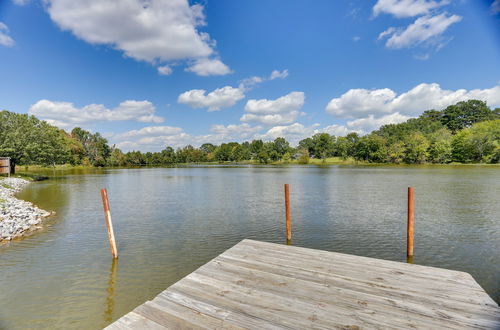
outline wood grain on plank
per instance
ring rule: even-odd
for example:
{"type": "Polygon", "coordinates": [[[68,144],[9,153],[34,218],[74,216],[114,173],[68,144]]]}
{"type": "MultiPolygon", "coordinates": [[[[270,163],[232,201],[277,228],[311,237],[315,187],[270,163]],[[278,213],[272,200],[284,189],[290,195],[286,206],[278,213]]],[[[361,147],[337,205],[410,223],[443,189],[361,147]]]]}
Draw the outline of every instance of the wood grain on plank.
{"type": "Polygon", "coordinates": [[[301,329],[309,328],[324,329],[428,329],[432,328],[449,329],[500,329],[500,308],[469,274],[463,272],[290,246],[247,240],[243,240],[162,292],[151,301],[145,303],[110,325],[109,329],[301,329]]]}

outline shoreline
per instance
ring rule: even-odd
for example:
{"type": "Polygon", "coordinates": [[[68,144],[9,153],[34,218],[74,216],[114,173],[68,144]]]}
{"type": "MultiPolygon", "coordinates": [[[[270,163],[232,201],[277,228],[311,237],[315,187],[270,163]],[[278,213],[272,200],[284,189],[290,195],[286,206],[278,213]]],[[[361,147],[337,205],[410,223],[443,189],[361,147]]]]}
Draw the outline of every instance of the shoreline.
{"type": "MultiPolygon", "coordinates": [[[[419,167],[423,166],[436,167],[455,167],[459,166],[490,167],[500,167],[499,163],[423,163],[419,164],[391,163],[372,163],[360,161],[340,161],[330,158],[324,162],[320,159],[315,159],[306,164],[301,164],[296,161],[286,162],[271,162],[266,164],[253,161],[245,161],[233,162],[229,161],[221,162],[199,162],[149,165],[145,164],[132,166],[105,166],[97,167],[93,166],[69,165],[57,165],[54,167],[46,167],[38,165],[20,166],[16,166],[16,173],[23,175],[28,175],[31,173],[37,173],[37,171],[46,171],[50,170],[54,171],[65,170],[77,170],[100,169],[117,169],[150,168],[180,167],[199,166],[250,166],[302,166],[306,167],[311,166],[330,166],[334,165],[353,166],[380,166],[403,167],[419,167]]],[[[44,180],[46,177],[42,177],[44,180]]]]}
{"type": "Polygon", "coordinates": [[[24,179],[11,177],[0,179],[0,243],[13,240],[15,238],[23,236],[27,233],[42,228],[41,223],[44,219],[53,213],[41,209],[29,202],[16,198],[15,194],[23,189],[30,181],[24,179]]]}

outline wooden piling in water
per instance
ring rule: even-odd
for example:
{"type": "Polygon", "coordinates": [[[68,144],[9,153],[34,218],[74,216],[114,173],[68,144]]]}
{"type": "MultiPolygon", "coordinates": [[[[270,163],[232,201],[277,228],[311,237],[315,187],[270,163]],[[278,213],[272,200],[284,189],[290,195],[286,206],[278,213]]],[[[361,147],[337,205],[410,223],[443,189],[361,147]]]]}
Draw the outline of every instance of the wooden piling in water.
{"type": "Polygon", "coordinates": [[[290,241],[292,236],[291,231],[290,212],[290,206],[289,189],[289,185],[287,184],[284,185],[285,193],[285,199],[286,219],[286,229],[287,241],[290,241]]]}
{"type": "Polygon", "coordinates": [[[111,216],[110,211],[108,198],[107,194],[107,190],[105,188],[101,189],[101,195],[103,203],[104,210],[106,221],[107,228],[111,251],[113,258],[118,258],[117,248],[116,245],[113,228],[111,216]]]}
{"type": "Polygon", "coordinates": [[[408,187],[408,199],[407,222],[407,256],[409,257],[413,257],[414,237],[414,191],[413,187],[408,187]]]}

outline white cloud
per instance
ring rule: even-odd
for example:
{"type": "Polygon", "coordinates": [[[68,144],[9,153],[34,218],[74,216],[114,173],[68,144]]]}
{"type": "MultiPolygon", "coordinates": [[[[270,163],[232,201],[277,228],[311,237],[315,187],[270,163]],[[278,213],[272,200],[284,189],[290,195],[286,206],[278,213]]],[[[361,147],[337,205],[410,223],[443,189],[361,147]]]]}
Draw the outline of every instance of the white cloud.
{"type": "Polygon", "coordinates": [[[428,60],[430,57],[430,55],[428,54],[417,54],[413,56],[416,59],[422,61],[428,60]]]}
{"type": "Polygon", "coordinates": [[[229,86],[219,88],[207,94],[207,91],[203,89],[195,89],[184,92],[178,96],[178,102],[184,104],[188,105],[193,108],[208,108],[208,111],[215,111],[235,105],[237,102],[245,97],[245,92],[251,90],[259,84],[267,80],[273,80],[278,78],[282,79],[286,78],[288,74],[288,70],[284,70],[281,72],[275,70],[271,73],[270,78],[265,78],[257,76],[254,76],[240,80],[237,88],[229,86]]]}
{"type": "Polygon", "coordinates": [[[258,100],[252,99],[248,101],[245,107],[246,113],[239,119],[243,122],[255,122],[270,125],[282,125],[289,124],[295,121],[300,114],[300,110],[303,106],[305,97],[303,92],[292,92],[275,100],[262,99],[258,100]]]}
{"type": "Polygon", "coordinates": [[[239,88],[245,91],[251,90],[252,88],[261,83],[268,80],[283,79],[287,78],[289,74],[289,73],[288,69],[284,69],[283,71],[273,70],[269,76],[270,77],[263,77],[255,76],[241,80],[239,84],[239,88]]]}
{"type": "Polygon", "coordinates": [[[420,17],[404,29],[398,29],[391,27],[379,34],[379,40],[385,37],[389,37],[385,45],[389,48],[406,48],[424,44],[442,44],[439,41],[439,37],[444,33],[449,26],[462,20],[462,17],[457,15],[448,15],[446,12],[438,15],[432,16],[429,15],[420,17]]]}
{"type": "Polygon", "coordinates": [[[378,0],[373,9],[373,15],[376,16],[382,13],[387,13],[399,18],[406,17],[411,17],[424,14],[427,14],[433,9],[449,4],[449,0],[436,1],[428,0],[378,0]]]}
{"type": "Polygon", "coordinates": [[[163,65],[165,66],[158,66],[157,69],[159,74],[162,75],[170,75],[173,71],[171,67],[167,65],[163,65]]]}
{"type": "Polygon", "coordinates": [[[279,78],[279,79],[283,79],[287,77],[288,77],[289,74],[288,69],[286,69],[282,71],[281,72],[277,70],[273,70],[269,78],[269,80],[273,80],[279,78]]]}
{"type": "Polygon", "coordinates": [[[239,83],[239,87],[237,87],[243,91],[247,91],[250,90],[256,86],[264,81],[265,81],[265,79],[261,77],[255,76],[252,77],[243,79],[239,83]]]}
{"type": "Polygon", "coordinates": [[[200,76],[223,75],[229,74],[233,72],[227,66],[219,60],[215,59],[202,58],[197,60],[190,66],[185,70],[187,71],[195,73],[200,76]]]}
{"type": "Polygon", "coordinates": [[[7,46],[5,47],[10,47],[14,46],[15,42],[9,35],[9,28],[4,23],[0,22],[0,45],[7,46]]]}
{"type": "Polygon", "coordinates": [[[261,139],[265,141],[271,141],[279,137],[283,137],[292,145],[297,145],[299,141],[307,137],[311,136],[315,133],[315,129],[319,126],[319,124],[315,124],[309,127],[305,127],[305,126],[299,123],[294,123],[290,125],[281,125],[275,126],[271,128],[262,134],[256,134],[254,138],[257,139],[261,139]]]}
{"type": "Polygon", "coordinates": [[[359,42],[357,41],[361,40],[361,37],[357,36],[355,36],[351,39],[355,42],[359,42]]]}
{"type": "MultiPolygon", "coordinates": [[[[327,133],[331,135],[338,136],[344,136],[351,132],[353,132],[354,131],[342,125],[333,124],[320,129],[316,129],[314,134],[319,133],[327,133]]],[[[360,130],[356,132],[360,133],[360,130]]]]}
{"type": "Polygon", "coordinates": [[[481,89],[467,90],[463,89],[453,90],[449,90],[441,89],[440,85],[436,83],[422,83],[408,91],[399,95],[390,89],[386,88],[373,90],[361,89],[351,89],[339,97],[331,100],[326,107],[326,111],[331,114],[343,118],[360,118],[369,115],[384,115],[393,113],[397,113],[408,116],[416,116],[426,110],[433,109],[442,109],[457,102],[472,99],[477,99],[485,101],[491,106],[496,106],[500,105],[500,85],[487,89],[481,89]]]}
{"type": "Polygon", "coordinates": [[[366,118],[362,118],[347,122],[347,129],[351,131],[355,131],[361,134],[369,133],[370,132],[381,127],[382,125],[391,124],[395,124],[403,122],[409,119],[410,117],[401,114],[397,112],[396,113],[385,115],[381,117],[375,118],[374,115],[370,115],[366,118]]]}
{"type": "Polygon", "coordinates": [[[382,89],[371,90],[363,89],[351,89],[339,97],[331,100],[326,107],[326,111],[339,117],[346,118],[350,118],[364,116],[365,114],[382,112],[389,112],[387,104],[391,102],[396,97],[396,93],[390,89],[386,88],[382,89]]]}
{"type": "Polygon", "coordinates": [[[240,88],[234,88],[230,86],[224,86],[226,87],[219,88],[207,94],[206,95],[206,90],[198,89],[187,91],[179,95],[177,102],[188,105],[193,108],[203,108],[208,107],[208,111],[216,111],[222,108],[231,107],[238,101],[244,98],[245,96],[243,92],[240,88]]]}
{"type": "Polygon", "coordinates": [[[283,136],[293,146],[298,145],[299,141],[312,136],[318,133],[326,133],[337,136],[344,136],[351,132],[355,131],[362,134],[362,130],[358,127],[348,128],[342,125],[335,124],[320,128],[320,124],[317,123],[310,126],[305,126],[299,123],[295,123],[288,125],[281,125],[272,127],[264,133],[254,135],[254,139],[261,139],[266,141],[270,141],[283,136]]]}
{"type": "Polygon", "coordinates": [[[255,134],[263,128],[259,126],[252,126],[245,123],[237,125],[212,125],[210,130],[212,134],[200,135],[193,135],[186,133],[183,129],[178,127],[160,126],[145,127],[139,130],[133,130],[116,135],[112,141],[120,148],[126,151],[133,149],[147,151],[158,151],[164,149],[167,145],[176,148],[192,145],[197,147],[205,143],[219,144],[232,141],[242,142],[246,140],[252,140],[255,134]]]}
{"type": "MultiPolygon", "coordinates": [[[[61,29],[70,31],[79,38],[92,44],[105,44],[122,51],[127,56],[137,60],[158,64],[165,61],[195,59],[204,59],[214,54],[215,43],[208,34],[199,31],[198,27],[206,25],[205,17],[203,13],[203,6],[199,4],[190,6],[188,0],[88,0],[84,1],[62,0],[46,0],[48,12],[51,18],[61,29]]],[[[221,62],[217,60],[217,65],[220,74],[221,68],[229,69],[221,62]]]]}
{"type": "Polygon", "coordinates": [[[47,100],[40,100],[31,106],[29,110],[29,114],[34,115],[50,123],[62,128],[66,129],[81,125],[110,121],[129,121],[160,123],[164,121],[163,118],[155,115],[155,107],[150,101],[142,101],[128,100],[120,103],[118,107],[110,110],[101,104],[92,104],[79,108],[75,107],[71,102],[55,102],[47,100]]]}
{"type": "Polygon", "coordinates": [[[211,129],[210,129],[213,133],[227,137],[232,137],[238,140],[251,138],[254,134],[262,130],[262,126],[252,126],[246,123],[237,125],[233,124],[225,126],[223,125],[212,125],[211,129]]]}
{"type": "Polygon", "coordinates": [[[491,4],[490,8],[492,13],[495,14],[500,13],[500,0],[496,0],[491,4]]]}
{"type": "Polygon", "coordinates": [[[155,136],[170,135],[174,135],[182,133],[183,129],[179,127],[165,126],[149,126],[138,130],[132,130],[115,136],[116,139],[125,139],[134,137],[155,136]]]}

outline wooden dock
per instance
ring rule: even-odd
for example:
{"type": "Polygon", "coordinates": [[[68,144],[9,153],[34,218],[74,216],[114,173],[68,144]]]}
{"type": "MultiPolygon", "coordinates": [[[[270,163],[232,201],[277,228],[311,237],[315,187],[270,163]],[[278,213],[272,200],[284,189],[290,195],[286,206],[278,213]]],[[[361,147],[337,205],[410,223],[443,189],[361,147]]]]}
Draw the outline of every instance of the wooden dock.
{"type": "Polygon", "coordinates": [[[151,301],[146,302],[110,325],[107,329],[273,329],[283,328],[304,329],[405,329],[500,329],[500,308],[468,273],[436,268],[283,245],[248,240],[244,240],[168,288],[151,301]]]}

